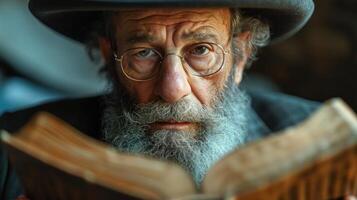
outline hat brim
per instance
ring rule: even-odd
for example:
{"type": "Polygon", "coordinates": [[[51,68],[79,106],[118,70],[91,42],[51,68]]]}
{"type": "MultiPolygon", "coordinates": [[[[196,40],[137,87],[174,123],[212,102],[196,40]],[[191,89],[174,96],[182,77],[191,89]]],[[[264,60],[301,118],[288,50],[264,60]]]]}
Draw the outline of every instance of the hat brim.
{"type": "Polygon", "coordinates": [[[287,0],[283,1],[269,0],[202,0],[198,1],[190,0],[129,0],[109,0],[105,1],[101,0],[55,0],[51,1],[45,0],[30,0],[29,7],[32,13],[42,22],[54,30],[73,39],[83,43],[87,38],[88,33],[90,33],[93,21],[102,16],[102,12],[115,10],[121,8],[142,7],[146,8],[159,7],[222,7],[239,8],[243,15],[257,17],[270,25],[271,35],[271,42],[277,42],[283,40],[291,36],[300,30],[305,25],[312,14],[314,9],[314,4],[312,0],[287,0]]]}

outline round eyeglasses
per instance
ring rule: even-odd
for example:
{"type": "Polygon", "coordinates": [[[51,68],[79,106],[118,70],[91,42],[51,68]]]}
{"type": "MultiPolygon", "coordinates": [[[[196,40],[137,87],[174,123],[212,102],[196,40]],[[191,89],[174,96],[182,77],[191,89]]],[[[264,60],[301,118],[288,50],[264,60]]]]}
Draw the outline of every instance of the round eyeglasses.
{"type": "Polygon", "coordinates": [[[128,49],[119,57],[114,52],[114,59],[120,63],[122,71],[127,78],[136,81],[147,81],[156,77],[160,70],[162,62],[167,55],[175,55],[179,57],[186,72],[188,72],[193,75],[203,77],[212,75],[218,72],[223,68],[225,60],[225,55],[229,53],[228,51],[224,50],[222,46],[214,43],[197,43],[183,48],[181,54],[179,55],[173,53],[165,54],[165,57],[157,50],[153,48],[143,47],[128,49]]]}

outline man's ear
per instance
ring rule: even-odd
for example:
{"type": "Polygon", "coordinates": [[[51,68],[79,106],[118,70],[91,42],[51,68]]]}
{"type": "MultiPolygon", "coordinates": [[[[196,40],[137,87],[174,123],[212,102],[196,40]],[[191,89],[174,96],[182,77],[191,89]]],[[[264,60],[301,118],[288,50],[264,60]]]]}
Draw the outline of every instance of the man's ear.
{"type": "Polygon", "coordinates": [[[235,59],[235,63],[234,67],[236,67],[235,81],[238,85],[241,82],[244,70],[244,68],[246,65],[249,57],[250,57],[252,50],[249,44],[249,41],[251,37],[251,33],[248,31],[241,33],[235,37],[233,39],[236,45],[234,46],[239,49],[240,52],[237,53],[240,55],[236,55],[233,59],[235,59]]]}
{"type": "Polygon", "coordinates": [[[98,42],[100,50],[102,56],[105,60],[106,63],[109,63],[112,58],[113,54],[112,56],[112,51],[111,44],[108,38],[103,37],[99,37],[98,40],[98,42]]]}

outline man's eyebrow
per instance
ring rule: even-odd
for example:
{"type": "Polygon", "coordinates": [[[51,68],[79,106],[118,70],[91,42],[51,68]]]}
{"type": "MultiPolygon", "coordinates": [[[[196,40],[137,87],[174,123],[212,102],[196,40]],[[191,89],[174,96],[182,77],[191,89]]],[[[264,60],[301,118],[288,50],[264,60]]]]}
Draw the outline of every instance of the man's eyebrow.
{"type": "Polygon", "coordinates": [[[143,34],[133,34],[127,38],[126,42],[133,43],[140,43],[153,42],[157,40],[158,39],[153,36],[154,35],[143,34]]]}
{"type": "Polygon", "coordinates": [[[219,41],[217,35],[211,33],[197,32],[191,32],[183,34],[181,38],[185,40],[192,40],[200,42],[203,41],[212,41],[216,43],[219,41]]]}

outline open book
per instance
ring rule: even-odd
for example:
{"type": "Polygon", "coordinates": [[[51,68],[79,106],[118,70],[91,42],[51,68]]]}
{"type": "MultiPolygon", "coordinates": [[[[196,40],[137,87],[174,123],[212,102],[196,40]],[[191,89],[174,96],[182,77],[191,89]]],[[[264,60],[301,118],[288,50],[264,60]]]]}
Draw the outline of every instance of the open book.
{"type": "Polygon", "coordinates": [[[30,199],[37,200],[56,199],[60,200],[123,199],[214,199],[275,200],[300,199],[321,200],[338,197],[348,194],[357,195],[357,119],[353,112],[339,99],[334,99],[326,103],[306,121],[300,124],[266,138],[248,144],[230,153],[215,164],[208,172],[201,186],[197,188],[189,174],[176,164],[146,157],[120,153],[109,146],[86,136],[50,114],[40,113],[31,120],[19,133],[11,135],[3,131],[1,137],[4,146],[25,188],[26,193],[30,199]]]}

